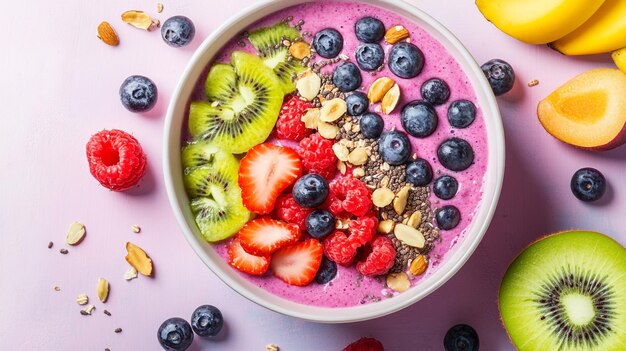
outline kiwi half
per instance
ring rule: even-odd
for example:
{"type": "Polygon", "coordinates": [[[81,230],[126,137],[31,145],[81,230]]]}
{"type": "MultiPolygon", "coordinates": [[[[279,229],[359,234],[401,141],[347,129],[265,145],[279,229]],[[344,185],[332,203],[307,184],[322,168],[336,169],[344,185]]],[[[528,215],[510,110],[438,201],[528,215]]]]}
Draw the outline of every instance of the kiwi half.
{"type": "Polygon", "coordinates": [[[532,244],[517,257],[505,273],[499,292],[499,306],[502,320],[512,341],[520,351],[533,350],[559,350],[563,351],[578,350],[626,350],[626,250],[617,242],[603,234],[585,231],[570,231],[549,236],[532,244]]]}
{"type": "Polygon", "coordinates": [[[279,78],[283,92],[289,94],[295,90],[295,84],[292,80],[292,74],[298,74],[305,70],[300,61],[290,56],[288,47],[283,43],[286,41],[291,42],[300,37],[300,32],[295,28],[284,22],[279,22],[273,26],[260,28],[250,33],[248,38],[251,43],[258,52],[265,65],[271,68],[279,78]]]}
{"type": "Polygon", "coordinates": [[[205,91],[210,101],[206,102],[195,101],[190,104],[190,108],[188,125],[190,134],[197,140],[203,140],[228,152],[236,154],[245,152],[253,146],[265,141],[271,132],[276,122],[284,96],[277,76],[256,56],[240,51],[234,51],[231,56],[231,65],[221,64],[214,65],[209,72],[205,86],[205,91]]]}

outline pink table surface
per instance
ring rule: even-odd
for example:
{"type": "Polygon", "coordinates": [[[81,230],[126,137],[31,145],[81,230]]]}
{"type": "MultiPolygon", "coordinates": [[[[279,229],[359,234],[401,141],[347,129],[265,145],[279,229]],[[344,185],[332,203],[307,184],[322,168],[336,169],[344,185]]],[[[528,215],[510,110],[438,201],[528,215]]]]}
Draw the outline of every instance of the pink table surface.
{"type": "Polygon", "coordinates": [[[161,154],[164,114],[173,90],[192,52],[210,32],[254,0],[219,1],[164,0],[165,11],[157,17],[162,20],[181,13],[195,20],[197,36],[188,49],[174,49],[165,45],[157,32],[149,33],[126,26],[118,16],[127,9],[144,9],[156,15],[154,0],[79,1],[4,1],[0,15],[4,30],[0,66],[2,70],[0,87],[2,127],[0,131],[0,181],[0,278],[0,350],[157,350],[156,330],[163,320],[174,315],[188,318],[197,305],[208,303],[218,306],[226,318],[226,328],[218,339],[210,342],[196,338],[191,350],[262,350],[271,341],[285,350],[337,350],[363,335],[379,338],[389,350],[442,350],[442,336],[451,325],[462,322],[472,324],[480,334],[482,350],[513,350],[498,317],[496,301],[498,284],[510,260],[528,243],[544,234],[569,228],[586,228],[604,232],[626,244],[626,194],[624,190],[626,147],[603,153],[583,152],[560,143],[544,132],[534,113],[537,101],[569,78],[592,67],[612,66],[608,57],[567,58],[543,46],[529,46],[509,38],[484,20],[471,1],[445,0],[410,0],[446,25],[463,41],[479,63],[498,56],[513,64],[519,80],[514,92],[498,100],[502,111],[507,143],[506,175],[500,203],[491,226],[479,248],[460,272],[431,296],[398,313],[372,321],[341,325],[316,324],[282,316],[249,302],[225,285],[197,258],[184,239],[171,212],[163,185],[161,154]],[[149,171],[138,191],[123,194],[106,191],[89,174],[83,148],[90,135],[104,128],[119,128],[131,132],[141,141],[150,161],[149,171]],[[155,110],[144,115],[131,114],[119,104],[118,89],[123,79],[132,74],[148,75],[159,85],[159,100],[155,110]],[[591,206],[575,200],[569,189],[569,179],[575,170],[588,165],[602,170],[611,184],[603,202],[591,206]],[[124,244],[129,240],[143,247],[155,261],[156,277],[125,282],[122,276],[127,267],[124,244]],[[79,220],[89,228],[86,240],[67,255],[59,254],[70,222],[79,220]],[[96,38],[96,27],[101,20],[109,20],[119,32],[122,44],[116,48],[107,47],[96,38]],[[97,307],[93,317],[80,316],[75,295],[86,292],[97,307]],[[99,276],[111,281],[111,293],[106,305],[97,301],[95,287],[99,276]],[[131,233],[133,223],[142,226],[141,234],[131,233]],[[525,84],[535,78],[541,83],[530,89],[525,84]],[[124,329],[119,335],[112,332],[117,326],[124,329]],[[47,249],[48,241],[55,241],[54,249],[47,249]],[[102,314],[108,308],[112,317],[102,314]]]}

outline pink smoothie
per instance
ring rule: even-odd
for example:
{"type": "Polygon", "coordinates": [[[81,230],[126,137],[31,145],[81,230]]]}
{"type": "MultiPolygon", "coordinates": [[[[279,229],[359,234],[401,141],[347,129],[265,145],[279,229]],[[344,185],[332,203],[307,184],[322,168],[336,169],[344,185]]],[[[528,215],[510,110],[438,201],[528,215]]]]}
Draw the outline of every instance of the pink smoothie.
{"type": "MultiPolygon", "coordinates": [[[[451,231],[440,230],[440,240],[430,254],[429,269],[420,277],[411,277],[413,285],[418,284],[421,279],[436,270],[439,263],[463,235],[472,220],[482,196],[483,178],[486,170],[487,152],[486,132],[481,108],[478,104],[474,91],[465,73],[445,48],[422,28],[401,16],[368,4],[325,1],[300,5],[277,12],[252,26],[250,31],[261,26],[269,26],[288,17],[293,18],[292,25],[303,19],[302,31],[314,34],[323,28],[333,27],[343,34],[344,46],[342,52],[354,62],[354,54],[359,43],[354,32],[354,23],[363,16],[372,16],[381,20],[387,28],[397,25],[403,25],[409,30],[411,41],[421,49],[425,57],[425,64],[422,72],[415,78],[406,80],[396,77],[387,67],[373,75],[362,71],[363,82],[360,90],[365,92],[374,80],[382,76],[392,77],[401,87],[401,99],[392,115],[384,116],[386,130],[395,126],[398,130],[403,130],[399,118],[402,107],[409,101],[421,99],[420,88],[423,82],[431,78],[439,78],[446,81],[452,91],[448,103],[435,107],[439,117],[439,125],[435,133],[424,139],[411,138],[414,152],[431,163],[436,177],[443,174],[450,174],[459,181],[459,191],[451,200],[443,201],[431,194],[430,198],[432,210],[447,204],[455,205],[460,211],[462,219],[458,226],[451,231]],[[447,170],[439,164],[436,155],[438,144],[452,136],[463,138],[471,144],[475,154],[474,164],[465,171],[455,172],[447,170]],[[448,105],[457,98],[473,101],[477,108],[477,119],[466,129],[451,128],[446,118],[448,105]]],[[[241,273],[245,278],[267,291],[298,303],[328,307],[343,307],[374,302],[391,297],[396,293],[385,287],[384,276],[375,278],[361,276],[354,267],[338,267],[337,278],[324,286],[314,282],[305,287],[290,286],[268,274],[258,278],[241,273]]],[[[230,53],[235,50],[253,51],[250,45],[241,48],[238,38],[222,49],[216,60],[228,62],[230,53]]],[[[221,256],[227,259],[226,242],[214,245],[221,256]]],[[[195,98],[202,99],[204,78],[200,80],[195,98]]],[[[387,53],[392,47],[382,40],[381,44],[387,53]]],[[[324,72],[332,72],[333,66],[325,68],[324,72]]],[[[313,36],[309,36],[304,39],[310,43],[313,36]]],[[[370,106],[370,112],[376,107],[370,106]]]]}

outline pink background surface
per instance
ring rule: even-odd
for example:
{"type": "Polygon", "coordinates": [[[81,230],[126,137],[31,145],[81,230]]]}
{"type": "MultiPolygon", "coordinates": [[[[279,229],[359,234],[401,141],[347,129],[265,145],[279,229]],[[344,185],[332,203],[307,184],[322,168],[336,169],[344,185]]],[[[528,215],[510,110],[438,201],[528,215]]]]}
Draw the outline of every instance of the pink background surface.
{"type": "Polygon", "coordinates": [[[188,319],[195,306],[206,303],[218,306],[226,318],[226,328],[216,341],[195,340],[191,350],[261,350],[273,341],[284,350],[339,350],[362,335],[379,338],[388,350],[442,350],[442,337],[452,324],[466,322],[477,328],[483,350],[514,350],[499,322],[496,301],[498,283],[509,262],[527,243],[547,233],[570,228],[583,228],[606,232],[626,244],[626,193],[623,189],[626,147],[603,153],[591,153],[568,147],[551,138],[540,126],[534,112],[537,101],[571,77],[593,67],[612,66],[609,57],[567,58],[543,46],[529,46],[507,37],[483,19],[471,0],[409,0],[436,18],[456,34],[480,63],[497,56],[514,65],[519,81],[513,93],[499,99],[507,141],[506,175],[501,200],[490,229],[478,249],[458,274],[431,296],[400,312],[372,321],[342,325],[315,324],[285,317],[251,303],[227,287],[200,262],[181,235],[167,202],[161,171],[162,126],[167,103],[192,52],[211,31],[254,0],[215,1],[163,1],[166,10],[157,17],[162,21],[175,14],[187,15],[196,22],[196,40],[186,49],[172,49],[163,43],[158,32],[149,33],[126,26],[118,16],[127,9],[143,9],[156,16],[155,1],[123,0],[92,2],[73,0],[61,3],[45,1],[14,1],[3,4],[0,21],[5,29],[0,64],[2,68],[0,150],[0,232],[3,238],[0,247],[0,350],[157,350],[156,330],[163,320],[176,315],[188,319]],[[119,128],[136,135],[149,157],[150,169],[140,188],[130,193],[113,193],[101,188],[88,172],[83,148],[90,135],[104,128],[119,128]],[[132,74],[143,74],[153,79],[160,89],[157,108],[143,116],[128,112],[120,105],[117,91],[123,79],[132,74]],[[569,191],[569,178],[576,169],[587,166],[599,168],[608,179],[609,189],[601,203],[590,205],[576,201],[569,191]],[[144,248],[155,261],[155,277],[125,282],[122,276],[127,267],[124,244],[129,240],[144,248]],[[60,255],[68,225],[75,220],[87,225],[87,238],[67,255],[60,255]],[[96,25],[106,19],[118,30],[122,44],[116,48],[107,47],[96,38],[96,25]],[[75,297],[86,292],[97,307],[92,317],[80,316],[75,297]],[[104,305],[97,301],[95,288],[99,276],[111,281],[110,300],[104,305]],[[141,234],[131,233],[133,223],[142,226],[141,234]],[[530,89],[525,84],[535,78],[541,83],[530,89]],[[54,249],[47,250],[47,242],[55,242],[54,249]],[[120,335],[113,332],[116,327],[124,328],[120,335]],[[113,316],[102,314],[106,308],[113,316]]]}

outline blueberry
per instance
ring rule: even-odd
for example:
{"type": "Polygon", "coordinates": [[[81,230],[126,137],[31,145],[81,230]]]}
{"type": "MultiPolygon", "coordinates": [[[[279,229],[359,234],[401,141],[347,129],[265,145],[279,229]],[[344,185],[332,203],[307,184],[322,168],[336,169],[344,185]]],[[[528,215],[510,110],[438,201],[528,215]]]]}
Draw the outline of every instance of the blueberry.
{"type": "Polygon", "coordinates": [[[198,336],[205,337],[211,337],[217,335],[221,330],[224,324],[223,317],[219,309],[211,305],[203,305],[196,308],[191,317],[191,325],[193,330],[198,336]]]}
{"type": "Polygon", "coordinates": [[[470,144],[466,141],[459,138],[453,137],[440,144],[437,151],[437,155],[440,163],[446,168],[453,171],[462,171],[470,167],[474,159],[474,153],[470,144]]]}
{"type": "Polygon", "coordinates": [[[515,74],[513,68],[505,61],[498,59],[492,59],[481,66],[482,69],[489,82],[494,94],[498,96],[506,93],[513,88],[515,80],[515,74]]]}
{"type": "Polygon", "coordinates": [[[335,228],[335,218],[332,213],[326,210],[319,210],[315,210],[308,215],[306,219],[306,229],[308,234],[313,237],[317,239],[322,239],[329,235],[335,228]]]}
{"type": "Polygon", "coordinates": [[[151,110],[156,103],[158,95],[157,87],[153,81],[146,77],[138,75],[134,75],[125,79],[119,90],[120,98],[122,103],[125,108],[132,112],[145,112],[151,110]]]}
{"type": "Polygon", "coordinates": [[[351,116],[358,116],[364,113],[367,109],[369,105],[369,101],[366,94],[362,92],[356,91],[346,97],[347,113],[351,116]]]}
{"type": "Polygon", "coordinates": [[[433,106],[428,102],[420,100],[416,100],[405,105],[401,112],[401,123],[406,132],[415,137],[423,138],[432,134],[436,129],[438,125],[438,116],[433,106]]]}
{"type": "Polygon", "coordinates": [[[192,21],[188,18],[184,16],[173,16],[164,22],[161,28],[161,35],[164,42],[171,46],[176,48],[186,46],[193,40],[195,33],[195,27],[192,21]]]}
{"type": "Polygon", "coordinates": [[[395,131],[384,131],[378,140],[379,148],[379,152],[383,160],[384,161],[391,165],[399,165],[405,163],[408,159],[411,153],[412,147],[406,134],[402,132],[393,130],[395,131]]]}
{"type": "Polygon", "coordinates": [[[375,113],[368,112],[362,115],[359,122],[361,132],[365,138],[374,139],[379,137],[383,131],[384,127],[384,122],[381,116],[375,113]]]}
{"type": "Polygon", "coordinates": [[[439,228],[443,230],[450,230],[454,228],[459,224],[460,220],[460,213],[458,209],[454,206],[450,205],[446,205],[437,210],[435,214],[435,217],[439,228]]]}
{"type": "Polygon", "coordinates": [[[605,192],[606,188],[606,180],[602,173],[596,169],[592,168],[582,168],[575,172],[571,180],[570,187],[575,197],[582,201],[589,202],[595,201],[601,198],[605,192]]]}
{"type": "Polygon", "coordinates": [[[454,326],[447,331],[444,338],[444,345],[445,351],[479,351],[479,338],[475,330],[470,326],[464,324],[460,324],[454,326]]]}
{"type": "Polygon", "coordinates": [[[176,317],[168,319],[162,323],[158,330],[157,337],[162,348],[169,351],[184,351],[190,346],[193,340],[194,336],[192,329],[188,322],[181,318],[176,317]]]}
{"type": "Polygon", "coordinates": [[[314,48],[318,55],[324,58],[332,58],[336,57],[340,53],[343,48],[343,38],[341,34],[335,29],[331,28],[327,28],[318,32],[315,36],[312,44],[314,48]]]}
{"type": "Polygon", "coordinates": [[[325,284],[329,282],[334,279],[337,273],[337,267],[336,263],[327,258],[328,257],[323,256],[321,264],[317,272],[315,277],[315,281],[319,284],[325,284]]]}
{"type": "Polygon", "coordinates": [[[385,27],[383,23],[379,20],[375,18],[367,16],[369,17],[364,17],[358,20],[355,25],[355,33],[358,39],[359,40],[366,43],[376,43],[380,41],[383,37],[385,33],[385,27]]]}
{"type": "Polygon", "coordinates": [[[346,62],[337,67],[333,73],[333,83],[340,91],[344,92],[348,92],[356,90],[362,83],[362,79],[360,71],[358,67],[354,64],[350,62],[346,62]]]}
{"type": "Polygon", "coordinates": [[[442,80],[438,78],[433,78],[426,81],[421,87],[421,94],[423,99],[431,104],[436,106],[441,105],[447,102],[450,96],[450,90],[448,84],[442,80]]]}
{"type": "Polygon", "coordinates": [[[407,79],[416,77],[422,70],[424,63],[424,58],[423,54],[419,48],[413,44],[405,42],[399,42],[394,44],[389,54],[388,64],[391,71],[398,77],[407,79]]]}
{"type": "Polygon", "coordinates": [[[293,198],[300,206],[308,208],[314,208],[324,203],[329,192],[329,186],[326,180],[322,176],[315,174],[307,174],[297,180],[293,187],[292,194],[293,198]]]}
{"type": "Polygon", "coordinates": [[[476,108],[474,104],[470,101],[466,100],[456,100],[449,105],[447,114],[450,125],[456,128],[466,128],[474,122],[476,115],[476,108]]]}
{"type": "Polygon", "coordinates": [[[358,65],[362,70],[367,71],[374,71],[382,65],[384,61],[384,50],[379,44],[367,43],[365,44],[361,44],[356,50],[355,56],[358,65]]]}
{"type": "Polygon", "coordinates": [[[455,196],[458,190],[458,184],[457,180],[453,177],[448,175],[443,175],[435,180],[433,187],[433,193],[439,198],[443,200],[449,200],[455,196]]]}
{"type": "Polygon", "coordinates": [[[431,182],[433,177],[433,173],[431,165],[426,160],[422,159],[416,159],[416,160],[408,164],[405,171],[405,181],[416,186],[424,186],[431,182]]]}

